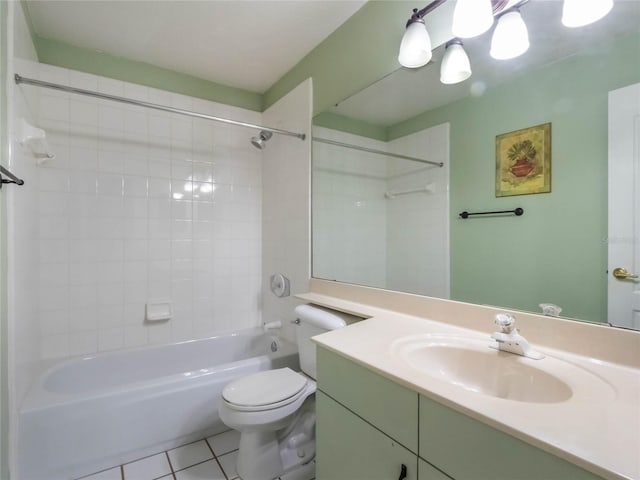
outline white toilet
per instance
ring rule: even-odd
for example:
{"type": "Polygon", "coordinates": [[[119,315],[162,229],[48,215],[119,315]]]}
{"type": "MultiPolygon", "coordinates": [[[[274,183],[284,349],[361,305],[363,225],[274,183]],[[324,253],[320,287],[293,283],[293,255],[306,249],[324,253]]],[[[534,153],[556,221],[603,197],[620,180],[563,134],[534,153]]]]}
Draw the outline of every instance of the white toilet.
{"type": "Polygon", "coordinates": [[[355,317],[309,305],[301,305],[295,308],[296,320],[296,337],[302,374],[287,368],[264,371],[238,379],[225,386],[219,405],[219,416],[225,424],[241,433],[237,465],[237,472],[243,480],[270,480],[311,461],[315,456],[315,410],[316,368],[315,347],[310,338],[321,333],[343,327],[355,317]]]}

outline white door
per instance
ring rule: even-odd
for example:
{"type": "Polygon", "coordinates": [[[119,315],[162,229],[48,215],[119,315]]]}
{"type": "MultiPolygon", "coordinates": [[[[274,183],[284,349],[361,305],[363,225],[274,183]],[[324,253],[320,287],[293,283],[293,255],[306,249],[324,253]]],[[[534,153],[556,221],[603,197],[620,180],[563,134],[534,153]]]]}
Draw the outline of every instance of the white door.
{"type": "Polygon", "coordinates": [[[609,180],[608,299],[608,322],[613,325],[630,328],[640,329],[640,254],[640,83],[609,92],[609,148],[608,152],[609,180]]]}

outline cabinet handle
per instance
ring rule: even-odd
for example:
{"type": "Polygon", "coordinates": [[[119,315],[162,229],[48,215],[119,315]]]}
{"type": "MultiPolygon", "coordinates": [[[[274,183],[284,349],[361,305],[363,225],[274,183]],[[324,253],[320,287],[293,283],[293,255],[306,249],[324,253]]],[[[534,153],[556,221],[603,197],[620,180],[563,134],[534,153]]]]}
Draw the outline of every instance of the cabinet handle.
{"type": "Polygon", "coordinates": [[[398,480],[404,480],[407,476],[407,469],[406,465],[402,464],[401,467],[401,471],[398,480]]]}

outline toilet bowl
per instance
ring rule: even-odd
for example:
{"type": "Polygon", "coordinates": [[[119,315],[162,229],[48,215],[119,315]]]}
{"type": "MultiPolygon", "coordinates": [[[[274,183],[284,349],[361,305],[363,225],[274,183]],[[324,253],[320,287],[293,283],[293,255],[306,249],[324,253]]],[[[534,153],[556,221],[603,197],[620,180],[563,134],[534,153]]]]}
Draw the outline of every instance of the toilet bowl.
{"type": "Polygon", "coordinates": [[[240,379],[228,385],[223,391],[219,412],[220,417],[226,425],[241,432],[240,445],[237,462],[237,472],[243,480],[269,480],[312,460],[315,455],[315,413],[313,393],[316,389],[316,383],[307,377],[288,368],[283,368],[254,374],[240,379]]]}
{"type": "Polygon", "coordinates": [[[219,404],[219,416],[226,425],[240,432],[240,442],[237,463],[237,472],[242,480],[271,480],[312,461],[315,456],[315,400],[316,382],[315,346],[310,340],[312,336],[342,327],[358,318],[350,315],[307,305],[301,305],[296,308],[296,335],[302,372],[296,372],[288,368],[283,368],[260,372],[238,379],[225,386],[219,404]]]}

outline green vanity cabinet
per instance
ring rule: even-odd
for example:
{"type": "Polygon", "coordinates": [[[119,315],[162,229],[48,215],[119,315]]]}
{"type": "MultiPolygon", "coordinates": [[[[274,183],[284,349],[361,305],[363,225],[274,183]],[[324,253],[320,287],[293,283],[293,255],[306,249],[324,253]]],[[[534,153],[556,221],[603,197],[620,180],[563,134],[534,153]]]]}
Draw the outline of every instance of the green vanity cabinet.
{"type": "Polygon", "coordinates": [[[455,411],[420,395],[420,442],[419,455],[458,480],[595,480],[601,478],[570,463],[469,417],[455,411]]]}
{"type": "Polygon", "coordinates": [[[406,470],[406,480],[417,480],[417,455],[404,447],[320,391],[316,396],[317,434],[316,480],[396,480],[400,477],[403,464],[406,470]]]}
{"type": "Polygon", "coordinates": [[[321,348],[317,348],[317,380],[319,389],[375,427],[395,439],[408,449],[416,453],[418,452],[418,394],[347,359],[321,348]]]}
{"type": "Polygon", "coordinates": [[[402,477],[402,464],[406,467],[406,480],[451,480],[447,476],[418,458],[418,394],[351,361],[319,347],[317,351],[318,363],[318,391],[316,395],[317,480],[396,480],[402,477]]]}
{"type": "Polygon", "coordinates": [[[402,464],[406,467],[406,480],[594,480],[601,478],[570,463],[420,395],[339,355],[320,347],[317,351],[317,371],[318,390],[316,398],[317,422],[317,480],[394,480],[403,478],[401,474],[402,464]]]}

